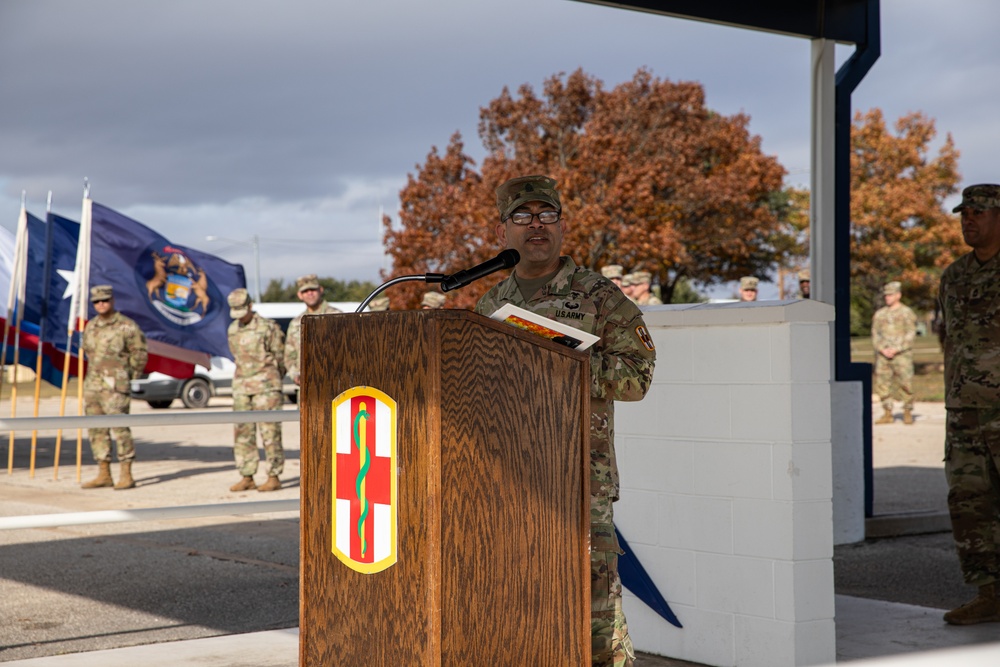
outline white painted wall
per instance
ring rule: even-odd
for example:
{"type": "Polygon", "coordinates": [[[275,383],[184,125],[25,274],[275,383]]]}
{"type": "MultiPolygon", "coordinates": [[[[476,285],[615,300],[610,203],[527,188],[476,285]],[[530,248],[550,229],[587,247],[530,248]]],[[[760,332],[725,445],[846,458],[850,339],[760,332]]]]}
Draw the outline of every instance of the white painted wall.
{"type": "Polygon", "coordinates": [[[623,488],[621,501],[616,504],[616,523],[685,628],[675,629],[626,590],[625,606],[631,634],[638,650],[721,667],[776,667],[825,664],[835,661],[833,557],[833,497],[830,353],[833,306],[809,300],[645,307],[645,319],[657,346],[657,363],[651,390],[641,403],[616,403],[616,444],[623,488]]]}

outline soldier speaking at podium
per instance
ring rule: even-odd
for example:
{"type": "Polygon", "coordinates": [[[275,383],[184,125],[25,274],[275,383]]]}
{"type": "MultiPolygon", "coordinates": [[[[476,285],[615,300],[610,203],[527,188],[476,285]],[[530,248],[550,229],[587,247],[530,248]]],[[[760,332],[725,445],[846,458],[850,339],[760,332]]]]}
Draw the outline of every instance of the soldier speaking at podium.
{"type": "Polygon", "coordinates": [[[590,461],[591,515],[592,665],[621,667],[633,664],[634,653],[621,606],[621,583],[618,573],[618,557],[621,552],[613,527],[613,502],[619,498],[619,482],[614,450],[613,416],[615,400],[635,401],[643,398],[650,386],[655,360],[654,346],[639,310],[613,282],[598,273],[576,265],[570,257],[561,255],[561,244],[567,228],[554,179],[544,176],[525,176],[509,180],[496,190],[499,219],[494,230],[502,246],[518,250],[521,258],[510,277],[492,288],[477,304],[476,312],[489,316],[507,302],[597,336],[601,339],[590,348],[591,390],[590,461]]]}

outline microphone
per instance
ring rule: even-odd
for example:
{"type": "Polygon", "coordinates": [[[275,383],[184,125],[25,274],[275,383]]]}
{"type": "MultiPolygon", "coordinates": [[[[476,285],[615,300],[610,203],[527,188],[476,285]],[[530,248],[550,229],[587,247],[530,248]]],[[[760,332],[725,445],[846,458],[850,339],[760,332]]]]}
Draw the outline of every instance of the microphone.
{"type": "Polygon", "coordinates": [[[473,267],[445,277],[441,284],[442,293],[463,287],[474,281],[500,270],[514,267],[520,260],[519,252],[514,249],[506,249],[499,253],[496,257],[473,267]]]}

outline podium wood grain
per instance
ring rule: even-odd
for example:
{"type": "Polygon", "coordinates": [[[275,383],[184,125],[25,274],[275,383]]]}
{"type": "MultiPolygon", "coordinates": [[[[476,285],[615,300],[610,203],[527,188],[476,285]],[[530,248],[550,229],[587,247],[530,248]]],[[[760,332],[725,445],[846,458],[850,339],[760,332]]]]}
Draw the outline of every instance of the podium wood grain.
{"type": "Polygon", "coordinates": [[[309,316],[303,322],[303,388],[301,402],[302,509],[301,524],[300,666],[306,667],[355,664],[368,666],[525,665],[577,666],[590,664],[588,517],[589,366],[586,355],[468,312],[443,310],[309,316]],[[332,553],[331,403],[340,393],[355,386],[373,386],[397,401],[398,437],[397,564],[377,574],[361,574],[341,563],[332,553]]]}

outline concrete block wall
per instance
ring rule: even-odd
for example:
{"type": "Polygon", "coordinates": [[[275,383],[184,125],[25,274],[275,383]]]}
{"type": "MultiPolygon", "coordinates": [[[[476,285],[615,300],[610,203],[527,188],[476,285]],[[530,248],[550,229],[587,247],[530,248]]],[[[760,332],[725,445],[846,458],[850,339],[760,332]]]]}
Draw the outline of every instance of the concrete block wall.
{"type": "Polygon", "coordinates": [[[656,306],[644,309],[646,321],[657,347],[657,364],[651,391],[641,403],[616,403],[616,441],[623,493],[616,507],[616,524],[685,628],[674,628],[626,590],[625,607],[632,638],[638,650],[721,667],[776,667],[825,664],[835,662],[831,432],[830,322],[834,315],[832,306],[812,301],[769,302],[656,306]]]}

